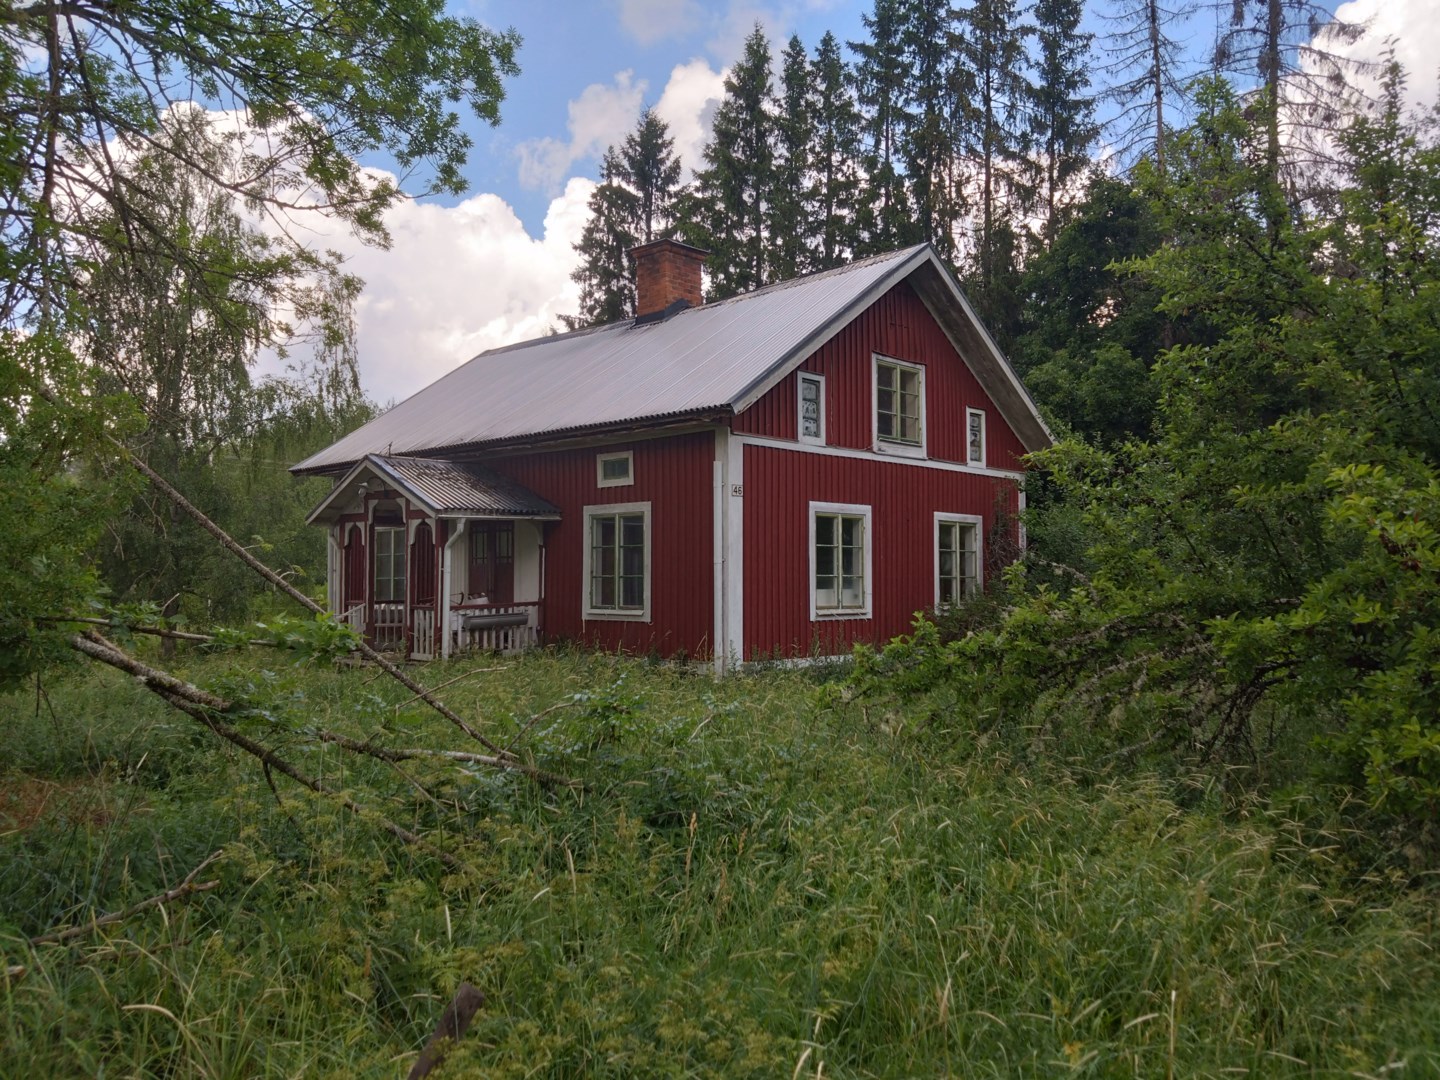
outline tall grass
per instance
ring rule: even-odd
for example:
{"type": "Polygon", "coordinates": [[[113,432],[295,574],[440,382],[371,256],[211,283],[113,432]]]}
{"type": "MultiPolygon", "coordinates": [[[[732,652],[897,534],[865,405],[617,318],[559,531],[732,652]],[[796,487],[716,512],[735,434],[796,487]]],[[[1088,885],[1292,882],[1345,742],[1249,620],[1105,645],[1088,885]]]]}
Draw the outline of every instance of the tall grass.
{"type": "MultiPolygon", "coordinates": [[[[996,740],[970,739],[962,716],[948,716],[949,736],[819,696],[813,673],[771,673],[719,682],[631,660],[568,654],[532,656],[455,684],[444,697],[506,739],[545,707],[572,700],[525,732],[540,763],[587,780],[584,792],[545,792],[521,779],[450,767],[394,769],[292,744],[291,751],[409,824],[437,831],[471,869],[451,874],[324,803],[281,786],[279,803],[255,768],[169,716],[123,680],[89,672],[51,689],[55,718],[23,697],[1,701],[9,745],[7,787],[52,781],[102,814],[56,804],[0,838],[0,950],[26,974],[0,982],[0,1075],[400,1076],[460,980],[475,982],[490,998],[444,1075],[525,1076],[1440,1076],[1440,1004],[1430,896],[1340,865],[1326,836],[1259,805],[1237,815],[1209,777],[1094,776],[996,740]],[[26,947],[24,937],[155,893],[222,845],[222,888],[66,947],[26,947]]],[[[447,745],[449,732],[362,671],[281,673],[271,691],[301,691],[316,722],[398,745],[447,745]]],[[[229,686],[265,680],[253,670],[196,660],[194,676],[229,686]]],[[[435,683],[465,670],[454,664],[425,674],[435,683]]]]}

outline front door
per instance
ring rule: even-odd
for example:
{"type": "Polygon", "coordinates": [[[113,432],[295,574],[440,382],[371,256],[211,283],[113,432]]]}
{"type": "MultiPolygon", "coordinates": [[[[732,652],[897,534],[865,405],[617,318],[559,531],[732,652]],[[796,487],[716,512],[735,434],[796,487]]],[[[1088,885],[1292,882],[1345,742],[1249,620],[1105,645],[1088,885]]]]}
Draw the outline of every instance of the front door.
{"type": "Polygon", "coordinates": [[[512,604],[514,595],[514,522],[470,522],[470,555],[467,593],[473,601],[482,597],[490,604],[512,604]]]}

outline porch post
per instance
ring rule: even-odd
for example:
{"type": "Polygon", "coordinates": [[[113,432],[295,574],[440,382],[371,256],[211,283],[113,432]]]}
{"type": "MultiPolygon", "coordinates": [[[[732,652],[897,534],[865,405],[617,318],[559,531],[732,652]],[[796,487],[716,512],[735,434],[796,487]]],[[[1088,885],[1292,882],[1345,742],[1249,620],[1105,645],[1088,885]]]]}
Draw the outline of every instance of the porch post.
{"type": "Polygon", "coordinates": [[[441,629],[442,636],[441,655],[442,659],[448,659],[452,651],[451,626],[451,611],[452,551],[457,541],[465,534],[467,519],[454,519],[454,533],[447,536],[443,551],[442,588],[437,604],[437,615],[442,624],[441,629]]]}

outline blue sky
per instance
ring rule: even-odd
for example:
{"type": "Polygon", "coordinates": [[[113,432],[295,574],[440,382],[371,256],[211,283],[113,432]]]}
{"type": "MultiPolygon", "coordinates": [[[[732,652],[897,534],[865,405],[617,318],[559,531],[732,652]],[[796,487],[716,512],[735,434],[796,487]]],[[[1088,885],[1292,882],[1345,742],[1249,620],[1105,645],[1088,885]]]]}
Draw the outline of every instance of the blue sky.
{"type": "MultiPolygon", "coordinates": [[[[669,124],[687,166],[697,163],[726,70],[758,18],[778,51],[793,31],[812,50],[827,28],[843,41],[862,37],[861,15],[873,8],[870,0],[452,0],[452,8],[494,27],[513,27],[525,38],[518,56],[522,74],[509,82],[499,128],[471,125],[476,144],[466,171],[470,191],[458,199],[426,199],[398,204],[386,218],[394,242],[388,251],[365,247],[320,225],[316,236],[349,257],[349,269],[367,282],[356,310],[362,384],[380,402],[403,398],[479,352],[544,334],[578,308],[573,245],[584,226],[600,154],[632,129],[641,104],[651,104],[669,124]]],[[[1338,9],[1342,18],[1374,18],[1374,33],[1356,54],[1378,57],[1385,36],[1397,37],[1400,59],[1421,76],[1412,85],[1433,101],[1440,32],[1436,0],[1353,0],[1338,9]]],[[[1216,16],[1211,12],[1192,29],[1196,53],[1208,49],[1216,16]]]]}

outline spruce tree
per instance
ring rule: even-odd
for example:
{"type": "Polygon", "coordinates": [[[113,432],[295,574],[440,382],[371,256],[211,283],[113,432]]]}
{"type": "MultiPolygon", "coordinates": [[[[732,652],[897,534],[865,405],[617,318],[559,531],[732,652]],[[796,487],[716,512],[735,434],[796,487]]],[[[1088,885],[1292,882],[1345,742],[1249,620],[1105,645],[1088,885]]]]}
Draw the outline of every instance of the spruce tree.
{"type": "Polygon", "coordinates": [[[816,250],[812,253],[814,269],[828,269],[841,265],[853,256],[859,243],[858,218],[861,181],[859,172],[860,148],[860,118],[854,96],[851,70],[841,54],[839,41],[827,31],[817,47],[811,69],[812,76],[814,140],[811,155],[811,179],[806,195],[806,210],[816,232],[816,250]]]}
{"type": "Polygon", "coordinates": [[[811,166],[810,159],[815,136],[810,67],[805,47],[798,36],[792,36],[782,57],[781,96],[776,117],[777,153],[775,163],[775,182],[770,205],[771,274],[772,280],[784,280],[806,272],[811,268],[815,222],[806,214],[805,197],[811,166]]]}
{"type": "Polygon", "coordinates": [[[1114,79],[1105,95],[1120,108],[1107,127],[1121,161],[1132,162],[1142,155],[1150,156],[1158,173],[1164,175],[1167,117],[1184,97],[1185,68],[1182,62],[1184,48],[1172,31],[1195,11],[1197,0],[1173,0],[1173,6],[1166,6],[1159,0],[1111,0],[1111,9],[1104,17],[1111,27],[1104,50],[1109,60],[1103,72],[1114,79]]]}
{"type": "Polygon", "coordinates": [[[910,187],[917,238],[934,243],[944,257],[954,258],[961,205],[956,184],[955,109],[962,73],[955,64],[957,41],[955,14],[949,0],[909,0],[902,38],[903,56],[910,75],[907,86],[907,108],[901,115],[901,152],[910,187]]]}
{"type": "Polygon", "coordinates": [[[971,7],[961,10],[958,49],[968,87],[968,105],[961,110],[959,149],[974,162],[978,174],[974,182],[979,214],[975,229],[973,281],[982,316],[995,332],[1014,321],[1014,314],[998,298],[1014,291],[1020,250],[1016,217],[1028,209],[1035,191],[1029,156],[1029,133],[1024,116],[1033,92],[1024,75],[1026,28],[1020,24],[1017,0],[976,0],[971,7]]]}
{"type": "Polygon", "coordinates": [[[589,200],[590,217],[575,248],[582,261],[571,276],[581,287],[580,310],[576,316],[561,316],[569,330],[577,330],[633,317],[635,313],[635,290],[627,253],[640,242],[636,230],[639,213],[639,198],[625,183],[626,170],[622,155],[611,147],[603,157],[600,183],[589,200]]]}
{"type": "Polygon", "coordinates": [[[1341,56],[1325,46],[1352,43],[1364,34],[1364,25],[1337,20],[1326,6],[1311,0],[1228,0],[1229,26],[1218,35],[1214,64],[1219,71],[1257,82],[1264,92],[1266,167],[1278,183],[1283,169],[1293,173],[1306,157],[1332,158],[1334,147],[1332,136],[1347,101],[1349,76],[1374,69],[1374,65],[1341,56]]]}
{"type": "Polygon", "coordinates": [[[667,234],[673,224],[675,205],[680,186],[681,162],[674,150],[674,139],[670,136],[668,126],[651,108],[646,108],[641,115],[635,131],[628,135],[620,150],[620,162],[623,168],[623,181],[636,195],[634,231],[640,242],[647,242],[667,234]]]}
{"type": "Polygon", "coordinates": [[[1036,33],[1036,74],[1031,109],[1031,130],[1039,160],[1039,203],[1044,215],[1043,236],[1047,247],[1058,231],[1058,214],[1067,198],[1064,194],[1089,163],[1089,151],[1098,135],[1094,98],[1086,93],[1090,83],[1089,65],[1093,35],[1079,29],[1084,10],[1083,0],[1037,0],[1033,10],[1036,33]]]}
{"type": "Polygon", "coordinates": [[[908,74],[905,61],[903,36],[906,24],[905,0],[875,0],[872,14],[861,18],[869,37],[867,41],[849,43],[857,58],[854,69],[861,114],[864,145],[862,167],[867,180],[865,194],[861,201],[861,230],[860,255],[889,251],[910,241],[915,233],[901,164],[900,137],[905,125],[904,117],[908,74]]]}
{"type": "Polygon", "coordinates": [[[742,57],[724,81],[725,95],[715,114],[712,138],[703,153],[708,166],[696,178],[693,203],[702,216],[691,223],[686,235],[709,250],[710,298],[721,299],[757,288],[767,282],[770,201],[775,181],[775,122],[772,110],[771,48],[762,28],[758,23],[746,41],[742,57]]]}

